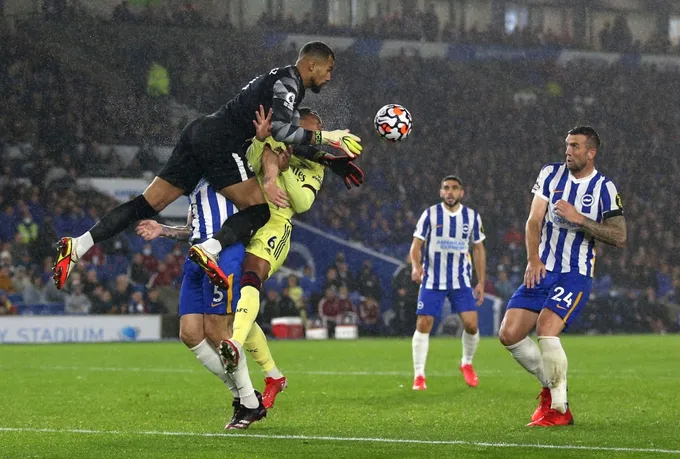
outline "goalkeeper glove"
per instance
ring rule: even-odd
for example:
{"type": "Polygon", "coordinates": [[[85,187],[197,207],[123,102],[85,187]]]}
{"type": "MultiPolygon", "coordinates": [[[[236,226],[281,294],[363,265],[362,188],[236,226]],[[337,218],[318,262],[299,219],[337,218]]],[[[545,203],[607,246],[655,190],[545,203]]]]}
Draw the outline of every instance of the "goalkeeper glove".
{"type": "Polygon", "coordinates": [[[342,178],[347,189],[349,190],[354,186],[358,187],[364,183],[364,172],[352,162],[351,158],[346,156],[342,157],[335,156],[330,154],[327,154],[318,162],[326,166],[335,174],[342,178]]]}
{"type": "Polygon", "coordinates": [[[352,159],[361,154],[362,149],[361,140],[358,136],[350,133],[349,130],[336,130],[334,131],[315,131],[315,144],[320,145],[328,145],[343,151],[352,159]]]}
{"type": "Polygon", "coordinates": [[[343,179],[346,187],[350,189],[354,186],[359,187],[364,181],[364,172],[357,166],[353,163],[351,158],[347,156],[336,156],[330,153],[311,146],[299,145],[294,147],[293,154],[297,156],[323,165],[331,169],[331,171],[343,179]]]}

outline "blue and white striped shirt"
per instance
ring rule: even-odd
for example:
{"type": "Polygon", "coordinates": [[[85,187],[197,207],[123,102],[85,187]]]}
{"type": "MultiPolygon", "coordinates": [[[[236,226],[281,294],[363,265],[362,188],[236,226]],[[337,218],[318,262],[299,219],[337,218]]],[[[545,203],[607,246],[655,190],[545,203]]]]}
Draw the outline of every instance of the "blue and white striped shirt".
{"type": "Polygon", "coordinates": [[[595,239],[577,226],[570,223],[555,213],[555,205],[560,200],[565,200],[574,205],[577,211],[594,221],[601,222],[605,219],[623,214],[621,199],[613,182],[596,170],[587,177],[577,179],[572,176],[564,163],[552,163],[543,167],[531,192],[547,201],[549,205],[543,224],[539,249],[539,254],[548,271],[557,273],[576,272],[586,276],[593,277],[595,258],[595,239]]]}
{"type": "Polygon", "coordinates": [[[474,210],[462,205],[454,212],[448,211],[441,202],[424,211],[419,220],[413,236],[425,242],[423,265],[424,270],[423,287],[429,289],[442,290],[459,289],[465,287],[471,287],[471,259],[469,251],[470,243],[481,243],[485,238],[483,227],[480,215],[474,210]]]}
{"type": "Polygon", "coordinates": [[[235,205],[210,186],[206,180],[202,179],[191,194],[189,196],[191,216],[191,223],[192,231],[191,240],[197,242],[201,242],[213,236],[219,229],[225,220],[239,211],[235,205]]]}

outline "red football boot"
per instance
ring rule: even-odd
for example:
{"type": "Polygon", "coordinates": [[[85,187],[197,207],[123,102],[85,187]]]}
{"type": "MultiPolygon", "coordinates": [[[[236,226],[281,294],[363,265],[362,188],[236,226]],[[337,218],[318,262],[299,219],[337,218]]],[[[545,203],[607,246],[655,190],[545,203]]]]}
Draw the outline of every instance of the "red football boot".
{"type": "Polygon", "coordinates": [[[478,384],[478,378],[471,364],[467,364],[463,365],[461,364],[459,368],[463,375],[466,382],[468,386],[472,387],[476,387],[478,384]]]}
{"type": "Polygon", "coordinates": [[[535,398],[539,399],[539,404],[538,406],[532,415],[531,420],[533,422],[538,420],[544,416],[551,408],[551,404],[552,402],[550,389],[546,387],[543,387],[542,392],[535,398]]]}
{"type": "Polygon", "coordinates": [[[268,410],[273,407],[275,402],[276,396],[287,388],[287,378],[283,376],[277,379],[270,377],[265,377],[265,388],[263,392],[263,403],[264,407],[268,410]]]}
{"type": "Polygon", "coordinates": [[[72,269],[78,261],[78,257],[75,252],[75,238],[67,237],[63,237],[57,244],[57,249],[58,253],[52,269],[53,273],[53,280],[57,289],[61,290],[64,286],[72,269]]]}
{"type": "Polygon", "coordinates": [[[573,425],[574,423],[573,417],[569,408],[564,414],[554,409],[550,409],[544,416],[537,420],[526,425],[529,426],[539,426],[543,427],[564,426],[573,425]]]}
{"type": "Polygon", "coordinates": [[[218,265],[215,257],[199,245],[194,245],[189,249],[188,258],[201,267],[206,273],[212,284],[213,284],[225,290],[229,290],[229,279],[218,265]]]}
{"type": "Polygon", "coordinates": [[[425,390],[427,389],[426,380],[424,376],[420,375],[416,377],[415,377],[412,389],[415,390],[425,390]]]}

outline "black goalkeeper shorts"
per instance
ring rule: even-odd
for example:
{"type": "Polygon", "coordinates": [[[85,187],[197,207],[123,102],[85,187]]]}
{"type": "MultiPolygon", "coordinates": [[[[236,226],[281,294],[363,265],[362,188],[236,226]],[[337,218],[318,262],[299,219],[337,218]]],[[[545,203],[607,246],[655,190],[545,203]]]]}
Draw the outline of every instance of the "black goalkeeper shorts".
{"type": "Polygon", "coordinates": [[[201,179],[205,178],[212,187],[217,191],[229,186],[242,182],[254,177],[254,173],[246,158],[245,150],[230,133],[228,127],[222,119],[210,116],[198,118],[190,122],[180,134],[180,138],[168,160],[162,168],[158,176],[175,186],[181,188],[187,196],[193,191],[201,179]]]}

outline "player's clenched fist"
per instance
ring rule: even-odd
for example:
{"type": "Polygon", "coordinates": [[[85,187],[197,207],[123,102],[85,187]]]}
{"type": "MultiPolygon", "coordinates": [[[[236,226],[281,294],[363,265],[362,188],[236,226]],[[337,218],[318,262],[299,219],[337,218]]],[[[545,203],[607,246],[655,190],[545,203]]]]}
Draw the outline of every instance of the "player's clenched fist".
{"type": "Polygon", "coordinates": [[[576,210],[575,206],[568,202],[564,200],[558,200],[555,206],[555,210],[557,215],[565,219],[571,223],[577,225],[582,225],[586,217],[580,213],[576,210]]]}

